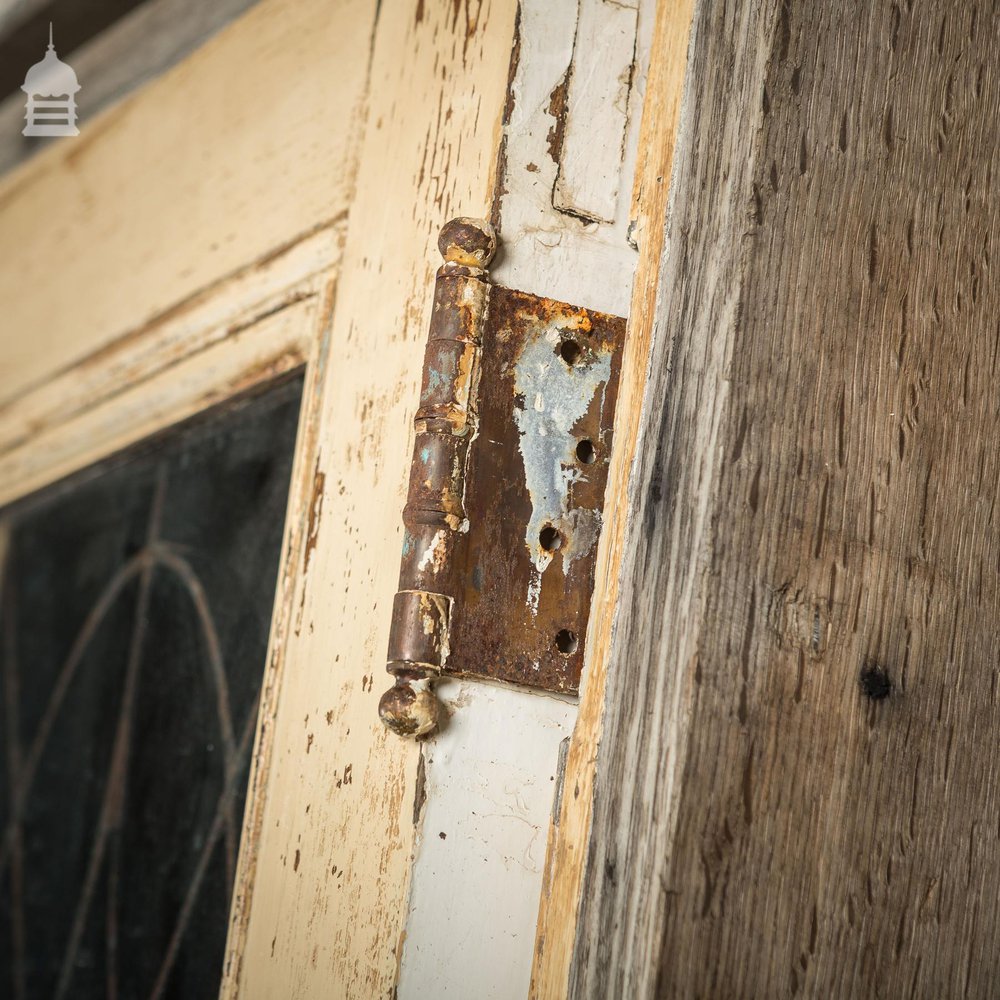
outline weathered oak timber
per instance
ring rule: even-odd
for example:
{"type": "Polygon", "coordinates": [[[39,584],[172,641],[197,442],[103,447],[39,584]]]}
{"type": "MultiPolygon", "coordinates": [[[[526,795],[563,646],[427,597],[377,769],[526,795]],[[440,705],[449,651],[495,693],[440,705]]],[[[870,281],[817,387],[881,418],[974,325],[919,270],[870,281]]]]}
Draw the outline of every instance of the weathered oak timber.
{"type": "Polygon", "coordinates": [[[649,388],[632,488],[633,507],[594,800],[594,817],[571,982],[571,995],[597,997],[989,997],[1000,983],[1000,785],[997,780],[1000,533],[996,530],[1000,472],[998,280],[997,137],[1000,132],[1000,12],[962,0],[890,4],[738,2],[697,4],[677,146],[649,388]]]}

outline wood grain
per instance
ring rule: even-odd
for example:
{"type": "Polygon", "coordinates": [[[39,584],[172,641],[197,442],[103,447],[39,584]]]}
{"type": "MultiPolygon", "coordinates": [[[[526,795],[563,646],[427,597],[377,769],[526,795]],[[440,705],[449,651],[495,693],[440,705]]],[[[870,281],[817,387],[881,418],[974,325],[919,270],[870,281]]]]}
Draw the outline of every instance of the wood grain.
{"type": "Polygon", "coordinates": [[[567,753],[563,792],[557,824],[552,831],[539,913],[531,997],[562,997],[567,991],[592,817],[594,777],[602,727],[607,675],[629,506],[629,471],[636,456],[642,406],[648,376],[659,267],[663,247],[665,214],[691,21],[692,0],[666,0],[658,5],[653,29],[648,80],[646,84],[631,204],[632,234],[639,247],[615,422],[615,437],[604,510],[605,519],[594,592],[584,680],[581,690],[579,715],[567,753]]]}
{"type": "Polygon", "coordinates": [[[241,854],[224,996],[370,998],[392,995],[401,957],[415,828],[419,747],[388,732],[378,718],[377,703],[384,686],[385,651],[401,546],[400,522],[438,253],[435,246],[441,222],[457,215],[481,215],[492,191],[517,5],[511,0],[461,4],[404,3],[378,18],[371,48],[367,112],[329,336],[329,358],[318,391],[305,540],[293,575],[292,615],[277,642],[282,662],[274,719],[262,719],[260,764],[251,781],[253,801],[241,854]]]}
{"type": "Polygon", "coordinates": [[[999,15],[968,2],[859,6],[836,0],[823,4],[700,4],[696,13],[657,315],[656,338],[616,641],[572,991],[575,996],[989,997],[996,993],[1000,798],[996,781],[998,632],[997,431],[998,283],[990,271],[1000,232],[995,202],[1000,87],[995,56],[999,15]],[[866,696],[859,679],[874,664],[886,672],[893,687],[882,701],[866,696]]]}
{"type": "Polygon", "coordinates": [[[343,215],[351,203],[374,6],[367,0],[264,0],[161,78],[92,120],[79,137],[50,147],[0,179],[0,299],[4,304],[0,359],[0,401],[8,402],[160,315],[175,304],[343,215]]]}
{"type": "MultiPolygon", "coordinates": [[[[58,55],[72,66],[83,86],[78,98],[79,121],[82,134],[88,129],[92,117],[181,61],[227,24],[246,11],[257,0],[215,0],[210,5],[196,0],[147,0],[74,50],[60,41],[60,22],[57,14],[54,24],[58,55]]],[[[53,141],[22,136],[25,110],[25,94],[19,88],[0,100],[0,174],[50,145],[57,145],[53,141]]],[[[6,4],[0,1],[0,40],[4,29],[6,4]]],[[[44,34],[39,34],[38,59],[44,52],[44,34]]],[[[22,68],[25,72],[32,63],[29,59],[22,68]]]]}
{"type": "Polygon", "coordinates": [[[69,473],[93,463],[209,403],[235,385],[265,379],[278,372],[319,358],[323,302],[332,294],[344,227],[342,223],[323,229],[173,306],[167,312],[61,372],[10,404],[0,404],[0,505],[69,473]],[[283,325],[262,332],[258,323],[280,315],[283,325]]]}

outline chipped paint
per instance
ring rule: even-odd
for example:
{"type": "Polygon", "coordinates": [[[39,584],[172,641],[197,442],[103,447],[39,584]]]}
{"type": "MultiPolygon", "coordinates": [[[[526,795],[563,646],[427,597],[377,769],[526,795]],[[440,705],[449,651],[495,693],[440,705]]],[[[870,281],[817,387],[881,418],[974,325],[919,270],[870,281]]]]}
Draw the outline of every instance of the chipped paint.
{"type": "Polygon", "coordinates": [[[514,388],[525,399],[525,405],[515,409],[514,416],[520,436],[518,447],[524,466],[525,482],[532,508],[531,516],[526,526],[525,543],[531,559],[540,574],[552,562],[553,554],[542,547],[539,540],[542,530],[549,525],[556,527],[567,541],[572,539],[576,520],[569,520],[570,486],[584,475],[575,459],[574,450],[577,443],[573,430],[589,409],[597,393],[603,390],[611,376],[611,353],[584,351],[577,363],[569,364],[560,356],[559,349],[565,332],[550,326],[541,337],[527,343],[515,366],[514,388]]]}
{"type": "Polygon", "coordinates": [[[581,673],[608,459],[624,322],[616,317],[494,286],[481,334],[481,376],[476,401],[476,437],[469,449],[465,502],[469,523],[468,535],[449,552],[456,568],[452,580],[456,598],[450,629],[451,650],[444,673],[482,676],[554,691],[575,691],[581,673]],[[524,454],[530,437],[536,461],[546,464],[545,476],[528,477],[524,454]],[[566,377],[552,401],[547,392],[559,370],[566,377]],[[581,639],[568,650],[557,638],[566,630],[581,639]],[[582,460],[576,449],[585,440],[592,446],[591,458],[582,460]],[[541,545],[540,533],[547,526],[559,534],[541,545]],[[543,481],[548,495],[544,505],[540,500],[543,481]]]}
{"type": "MultiPolygon", "coordinates": [[[[399,587],[394,603],[386,668],[397,679],[380,704],[381,717],[393,731],[410,736],[418,730],[416,684],[446,673],[484,676],[559,692],[574,692],[579,684],[610,448],[616,385],[626,324],[619,318],[491,285],[484,269],[447,260],[438,272],[404,520],[405,530],[399,587]],[[591,457],[581,458],[576,449],[586,442],[591,457]]],[[[442,249],[457,253],[442,235],[442,249]]]]}
{"type": "Polygon", "coordinates": [[[326,475],[320,468],[320,457],[317,455],[313,479],[313,487],[308,509],[308,522],[304,546],[303,565],[303,573],[307,573],[312,553],[317,543],[322,512],[325,487],[326,475]]]}
{"type": "Polygon", "coordinates": [[[561,113],[557,118],[560,140],[556,155],[558,170],[551,203],[556,210],[575,217],[586,223],[614,223],[617,215],[628,123],[628,111],[635,63],[638,23],[638,4],[595,0],[581,0],[569,77],[561,113]],[[599,144],[594,142],[594,134],[601,136],[599,144]]]}
{"type": "Polygon", "coordinates": [[[620,315],[628,311],[636,256],[629,239],[631,196],[655,2],[606,3],[599,0],[520,0],[518,52],[508,93],[501,148],[499,202],[494,221],[503,238],[504,254],[493,271],[496,282],[620,315]]]}
{"type": "Polygon", "coordinates": [[[436,570],[442,569],[444,556],[446,552],[447,532],[443,528],[435,533],[430,545],[426,548],[417,565],[419,571],[424,571],[432,564],[436,570]]]}

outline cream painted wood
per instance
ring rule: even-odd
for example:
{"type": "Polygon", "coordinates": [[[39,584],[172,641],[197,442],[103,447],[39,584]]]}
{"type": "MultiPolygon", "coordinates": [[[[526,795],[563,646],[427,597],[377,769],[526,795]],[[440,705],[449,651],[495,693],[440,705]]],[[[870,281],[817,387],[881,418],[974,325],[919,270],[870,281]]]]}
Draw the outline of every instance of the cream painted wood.
{"type": "Polygon", "coordinates": [[[338,259],[343,227],[332,227],[311,236],[268,261],[250,267],[179,305],[161,320],[134,331],[110,347],[72,367],[16,401],[0,407],[0,504],[6,503],[96,461],[218,401],[316,359],[338,259]]]}
{"type": "Polygon", "coordinates": [[[256,867],[244,943],[241,921],[248,904],[237,899],[226,993],[248,997],[381,997],[391,994],[402,957],[420,747],[386,732],[377,716],[377,701],[387,682],[384,667],[389,618],[399,566],[402,510],[436,262],[436,235],[443,221],[458,214],[482,214],[492,193],[516,11],[514,0],[495,0],[459,14],[451,3],[406,4],[379,17],[372,58],[369,110],[341,267],[319,423],[311,526],[293,600],[294,618],[284,642],[284,677],[273,731],[270,775],[254,778],[265,799],[256,858],[245,848],[242,868],[248,885],[256,867]]]}
{"type": "MultiPolygon", "coordinates": [[[[73,67],[83,88],[77,98],[81,130],[86,132],[91,118],[106,107],[173,66],[253,4],[256,0],[162,0],[147,0],[108,28],[70,53],[60,44],[58,18],[54,24],[58,55],[73,67]]],[[[0,102],[0,174],[48,145],[58,145],[50,140],[30,139],[20,134],[24,124],[25,94],[18,89],[0,102]]],[[[0,35],[6,26],[4,4],[0,1],[0,35]]],[[[40,43],[38,57],[44,53],[40,43]]]]}
{"type": "MultiPolygon", "coordinates": [[[[513,32],[514,4],[498,4],[470,24],[455,20],[444,9],[381,22],[372,74],[377,81],[364,158],[374,184],[355,201],[349,245],[352,281],[339,301],[334,367],[320,350],[307,388],[243,846],[225,991],[253,995],[380,995],[391,987],[398,962],[391,944],[402,936],[415,786],[416,749],[383,734],[371,692],[384,652],[385,624],[370,616],[392,585],[399,552],[398,521],[409,434],[408,403],[416,398],[437,227],[453,213],[482,211],[489,201],[513,32]],[[321,697],[328,739],[303,740],[289,705],[321,697]],[[363,636],[347,616],[334,622],[327,613],[327,594],[347,583],[342,605],[373,624],[363,636]],[[341,866],[319,866],[306,854],[311,839],[334,836],[341,866]],[[435,132],[411,108],[436,105],[451,93],[455,107],[435,132]],[[346,506],[375,542],[366,554],[342,527],[338,511],[346,506]],[[333,477],[343,464],[363,469],[345,490],[333,477]],[[300,876],[283,838],[292,835],[303,862],[300,876]],[[295,831],[298,816],[313,810],[304,835],[295,831]],[[325,440],[329,473],[314,459],[325,440]],[[450,83],[441,84],[441,63],[453,66],[450,83]],[[327,421],[321,425],[315,407],[321,400],[327,421]],[[345,749],[361,763],[342,763],[345,749]],[[338,625],[333,643],[324,624],[338,625]],[[310,800],[286,809],[287,798],[310,800]],[[271,773],[272,748],[280,766],[271,773]],[[414,204],[424,215],[414,224],[414,204]]],[[[75,213],[60,201],[64,241],[92,237],[97,217],[107,226],[90,259],[73,254],[54,302],[40,303],[6,288],[11,311],[24,329],[47,332],[52,342],[42,355],[12,352],[1,433],[15,464],[28,462],[26,446],[37,429],[48,436],[30,482],[32,487],[197,408],[198,402],[235,389],[233,378],[219,375],[248,341],[275,349],[288,366],[304,357],[297,326],[264,316],[262,341],[246,332],[245,306],[254,295],[283,312],[310,309],[272,273],[274,260],[333,270],[337,261],[329,242],[316,259],[296,241],[300,205],[350,188],[331,157],[323,184],[271,185],[271,200],[283,200],[285,214],[264,213],[254,239],[232,256],[232,278],[222,282],[200,253],[191,252],[191,273],[172,274],[178,242],[166,217],[153,226],[163,253],[142,252],[150,224],[140,189],[127,183],[102,187],[75,213]],[[120,210],[141,209],[134,232],[106,221],[120,210]],[[122,262],[137,254],[144,264],[121,293],[122,262]],[[147,418],[133,429],[119,417],[136,415],[138,406],[147,418]]],[[[285,61],[273,52],[263,72],[255,55],[259,46],[282,50],[293,27],[305,41],[296,52],[319,73],[308,9],[266,3],[251,31],[245,19],[211,45],[165,79],[102,119],[105,126],[82,157],[48,155],[7,181],[0,211],[0,239],[25,244],[19,267],[29,276],[49,249],[25,222],[84,167],[98,186],[109,163],[142,154],[154,121],[234,74],[237,66],[256,64],[258,86],[286,93],[285,61]],[[279,38],[267,31],[279,13],[284,17],[279,38]]],[[[179,217],[200,194],[174,191],[164,207],[179,217]]],[[[250,197],[258,178],[234,167],[228,181],[250,197]]],[[[332,89],[317,82],[316,92],[351,94],[352,79],[332,89]]],[[[246,224],[230,199],[228,225],[246,224]]],[[[165,180],[148,164],[144,182],[165,180]]],[[[28,483],[20,478],[7,488],[12,496],[28,483]]],[[[339,218],[324,210],[307,221],[339,218]]],[[[203,220],[206,237],[220,219],[203,220]]],[[[343,14],[357,23],[358,4],[343,14]]],[[[217,156],[212,140],[203,158],[217,156]]]]}
{"type": "Polygon", "coordinates": [[[307,361],[311,327],[315,324],[316,299],[314,295],[243,330],[229,340],[172,365],[155,378],[125,390],[50,431],[32,436],[28,443],[0,458],[0,503],[35,490],[222,401],[302,366],[307,361]]]}
{"type": "MultiPolygon", "coordinates": [[[[330,314],[335,284],[330,271],[286,286],[279,297],[273,295],[254,303],[243,274],[198,298],[189,311],[141,331],[124,344],[64,375],[69,416],[0,457],[0,504],[12,500],[245,391],[256,388],[306,365],[306,377],[286,517],[286,523],[253,758],[254,773],[266,772],[269,733],[276,710],[275,697],[280,685],[285,635],[291,627],[294,584],[311,523],[318,389],[325,367],[330,314]],[[121,387],[94,379],[102,358],[106,375],[140,361],[149,367],[144,376],[121,387]]],[[[255,269],[268,290],[273,269],[289,279],[311,255],[291,255],[291,260],[279,260],[255,269]]],[[[329,247],[328,233],[313,241],[329,247]]],[[[6,538],[0,521],[0,544],[6,538]]]]}
{"type": "Polygon", "coordinates": [[[151,320],[198,291],[344,214],[353,189],[353,156],[362,111],[374,7],[372,0],[267,0],[217,35],[194,55],[136,95],[91,121],[79,138],[55,144],[0,180],[0,299],[4,304],[0,350],[0,400],[8,401],[151,320]],[[53,294],[53,275],[59,276],[58,294],[53,294]]]}
{"type": "MultiPolygon", "coordinates": [[[[560,745],[577,714],[567,701],[476,683],[452,685],[453,722],[424,753],[424,810],[419,810],[419,749],[384,733],[376,714],[400,543],[400,520],[431,292],[437,228],[452,215],[488,213],[494,190],[506,191],[497,210],[505,254],[494,275],[503,283],[624,314],[637,255],[627,241],[637,217],[630,201],[653,7],[643,0],[637,12],[637,52],[613,222],[589,223],[557,210],[552,201],[559,151],[548,149],[548,132],[567,118],[552,101],[574,58],[578,3],[524,0],[510,121],[502,127],[515,24],[516,0],[487,1],[458,15],[451,3],[385,3],[376,24],[373,1],[266,0],[171,72],[104,115],[72,147],[54,147],[0,182],[0,250],[11,263],[0,276],[0,298],[6,310],[0,348],[0,490],[9,498],[307,358],[308,377],[222,992],[228,997],[386,996],[399,979],[400,995],[435,995],[451,963],[455,944],[434,925],[446,902],[453,929],[482,916],[484,881],[469,869],[469,843],[439,838],[439,816],[486,839],[494,857],[528,859],[490,910],[502,938],[463,950],[463,968],[481,968],[469,995],[523,996],[531,967],[544,840],[550,841],[542,930],[550,898],[575,915],[574,868],[590,820],[576,794],[564,795],[559,830],[548,825],[560,745]],[[462,801],[473,777],[498,813],[473,817],[462,801]],[[58,296],[33,295],[55,258],[63,262],[58,296]],[[572,831],[569,868],[559,867],[565,831],[572,831]],[[522,721],[522,739],[505,744],[512,718],[522,721]]],[[[614,531],[602,544],[602,571],[584,690],[585,720],[569,747],[577,781],[589,781],[616,555],[614,531]]],[[[628,362],[624,400],[641,393],[642,351],[628,362]]],[[[618,477],[626,473],[635,439],[624,434],[615,450],[618,477]]]]}
{"type": "MultiPolygon", "coordinates": [[[[0,280],[5,311],[0,367],[7,404],[0,419],[6,451],[21,449],[3,473],[2,494],[8,499],[256,381],[310,359],[255,757],[255,788],[263,788],[285,646],[293,628],[291,600],[311,536],[317,391],[327,355],[324,347],[341,234],[331,222],[343,217],[351,191],[374,5],[268,2],[164,78],[101,118],[82,141],[50,151],[5,180],[0,197],[0,242],[7,265],[0,280]],[[180,148],[197,152],[177,164],[169,154],[180,148]],[[331,66],[336,66],[337,86],[329,86],[331,66]]],[[[252,799],[237,903],[246,903],[263,794],[252,799]]],[[[338,908],[320,934],[332,938],[331,922],[348,929],[387,902],[377,896],[360,899],[361,912],[338,908]]],[[[284,973],[309,965],[309,952],[291,947],[281,953],[284,973]]],[[[308,688],[329,659],[318,655],[293,680],[308,688]]],[[[378,853],[383,839],[366,828],[358,853],[378,853]]],[[[402,925],[402,905],[371,918],[402,925]]],[[[403,897],[405,864],[386,873],[403,897]]],[[[333,895],[338,883],[328,876],[318,888],[333,895]]],[[[388,821],[378,825],[390,842],[398,833],[388,821]]],[[[396,327],[385,322],[379,332],[390,340],[396,327]]]]}

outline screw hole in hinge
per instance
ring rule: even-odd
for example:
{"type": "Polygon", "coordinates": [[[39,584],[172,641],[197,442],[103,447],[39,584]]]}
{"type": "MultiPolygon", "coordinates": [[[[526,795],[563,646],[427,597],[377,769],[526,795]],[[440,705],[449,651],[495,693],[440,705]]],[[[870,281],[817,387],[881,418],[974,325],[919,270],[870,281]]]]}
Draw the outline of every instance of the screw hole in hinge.
{"type": "Polygon", "coordinates": [[[582,350],[581,345],[576,341],[571,339],[567,339],[562,341],[559,347],[559,354],[566,363],[571,366],[575,364],[579,360],[582,350]]]}
{"type": "Polygon", "coordinates": [[[588,439],[583,439],[577,444],[576,453],[578,460],[583,464],[591,464],[595,462],[596,458],[596,451],[592,442],[588,439]]]}
{"type": "Polygon", "coordinates": [[[551,525],[548,525],[541,530],[539,537],[539,542],[542,548],[548,552],[555,552],[561,548],[563,539],[558,530],[551,525]]]}
{"type": "Polygon", "coordinates": [[[562,629],[555,635],[555,644],[558,651],[564,655],[570,655],[576,651],[578,647],[578,640],[576,634],[570,630],[566,629],[562,629]]]}

